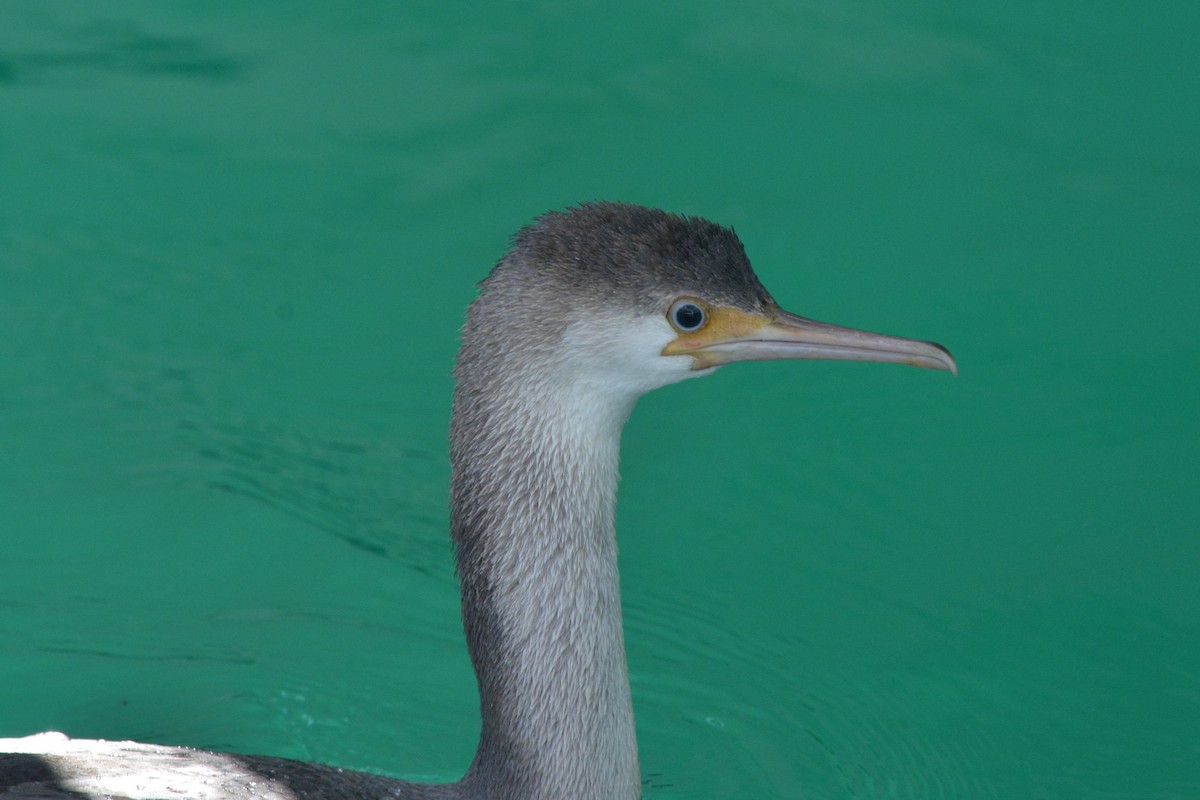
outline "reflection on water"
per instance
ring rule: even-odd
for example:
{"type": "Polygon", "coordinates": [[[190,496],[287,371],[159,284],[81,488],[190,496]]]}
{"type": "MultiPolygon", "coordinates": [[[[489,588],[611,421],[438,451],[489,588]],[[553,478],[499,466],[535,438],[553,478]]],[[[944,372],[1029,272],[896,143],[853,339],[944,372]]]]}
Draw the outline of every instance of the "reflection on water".
{"type": "MultiPolygon", "coordinates": [[[[701,788],[693,782],[701,775],[735,793],[747,785],[744,771],[723,769],[723,758],[732,751],[761,771],[762,788],[783,797],[822,791],[841,797],[987,798],[1004,796],[981,766],[1008,760],[990,734],[963,721],[947,720],[930,731],[928,718],[954,715],[953,709],[979,700],[978,692],[938,659],[930,659],[916,683],[905,665],[893,670],[844,661],[832,672],[820,666],[827,653],[821,644],[781,630],[762,632],[751,619],[734,624],[718,609],[722,599],[677,592],[665,596],[660,588],[630,587],[626,580],[626,624],[634,643],[631,657],[635,703],[680,721],[685,735],[696,749],[660,779],[671,782],[682,798],[701,788]]],[[[651,734],[669,735],[651,727],[651,734]]]]}
{"type": "Polygon", "coordinates": [[[368,553],[387,558],[416,570],[445,575],[449,551],[443,456],[415,449],[395,449],[386,442],[333,440],[279,428],[181,422],[178,441],[184,451],[198,458],[178,467],[175,479],[251,499],[295,518],[368,553]]]}
{"type": "Polygon", "coordinates": [[[88,73],[160,76],[208,81],[223,81],[243,78],[250,69],[249,62],[215,49],[207,42],[197,37],[159,35],[143,29],[133,22],[92,23],[79,27],[64,27],[57,30],[54,46],[44,45],[42,49],[14,49],[0,54],[0,84],[62,82],[77,80],[88,73]]]}

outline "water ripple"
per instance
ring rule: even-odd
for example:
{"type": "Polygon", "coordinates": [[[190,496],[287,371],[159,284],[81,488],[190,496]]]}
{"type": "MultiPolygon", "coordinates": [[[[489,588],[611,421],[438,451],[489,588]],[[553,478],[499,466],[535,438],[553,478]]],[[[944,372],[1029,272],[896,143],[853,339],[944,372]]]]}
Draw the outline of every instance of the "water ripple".
{"type": "Polygon", "coordinates": [[[0,58],[0,85],[28,82],[42,82],[69,74],[85,73],[160,76],[208,81],[224,81],[242,77],[250,68],[245,60],[220,51],[197,37],[164,35],[146,31],[132,22],[109,22],[58,31],[58,44],[18,50],[0,58]]]}

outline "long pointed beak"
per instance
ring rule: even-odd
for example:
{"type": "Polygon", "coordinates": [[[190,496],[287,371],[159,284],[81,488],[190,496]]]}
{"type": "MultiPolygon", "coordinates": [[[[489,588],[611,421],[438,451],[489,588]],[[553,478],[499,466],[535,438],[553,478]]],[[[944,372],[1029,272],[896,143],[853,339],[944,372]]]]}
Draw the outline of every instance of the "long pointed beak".
{"type": "Polygon", "coordinates": [[[794,359],[850,360],[906,364],[924,368],[946,370],[957,376],[956,362],[947,349],[936,343],[895,337],[837,326],[804,318],[776,308],[764,316],[724,308],[715,310],[710,330],[682,336],[670,345],[663,353],[692,355],[699,369],[740,361],[794,359]]]}

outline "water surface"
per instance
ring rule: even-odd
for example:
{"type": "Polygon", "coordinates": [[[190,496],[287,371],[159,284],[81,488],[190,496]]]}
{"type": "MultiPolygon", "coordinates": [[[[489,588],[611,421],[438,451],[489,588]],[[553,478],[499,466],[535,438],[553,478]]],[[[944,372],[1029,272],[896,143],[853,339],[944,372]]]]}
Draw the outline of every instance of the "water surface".
{"type": "Polygon", "coordinates": [[[619,10],[576,4],[366,6],[112,3],[97,4],[7,2],[0,44],[0,736],[57,728],[82,737],[129,738],[304,758],[412,777],[453,780],[471,759],[478,720],[445,530],[450,372],[463,308],[515,229],[543,210],[590,198],[622,199],[703,215],[737,227],[762,278],[784,307],[812,317],[946,343],[960,360],[962,377],[863,364],[747,364],[646,397],[627,426],[619,520],[629,653],[647,798],[1175,798],[1200,796],[1200,585],[1197,342],[1200,114],[1193,6],[1072,3],[987,6],[673,3],[619,10]]]}

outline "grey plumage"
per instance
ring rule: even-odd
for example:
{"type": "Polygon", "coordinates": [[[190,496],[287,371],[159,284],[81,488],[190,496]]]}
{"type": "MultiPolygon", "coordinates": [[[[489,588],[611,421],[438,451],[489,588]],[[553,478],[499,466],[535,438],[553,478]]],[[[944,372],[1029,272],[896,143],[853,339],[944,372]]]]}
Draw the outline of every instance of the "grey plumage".
{"type": "Polygon", "coordinates": [[[638,758],[625,658],[613,523],[621,429],[638,396],[654,388],[701,374],[729,361],[768,358],[854,358],[954,369],[953,359],[936,345],[851,331],[785,314],[760,284],[735,233],[710,222],[630,205],[596,202],[543,216],[515,236],[511,248],[487,277],[469,310],[459,353],[451,428],[451,530],[461,588],[464,628],[480,691],[482,730],[475,759],[460,782],[421,784],[273,758],[235,756],[151,745],[78,741],[52,735],[0,742],[23,755],[0,755],[0,800],[94,796],[231,798],[404,798],[438,800],[633,800],[640,795],[638,758]],[[668,309],[683,297],[726,315],[703,342],[667,322],[668,309]]]}
{"type": "Polygon", "coordinates": [[[697,217],[687,217],[641,206],[616,203],[587,203],[564,212],[549,212],[514,236],[512,248],[482,284],[484,293],[474,306],[486,304],[490,295],[517,288],[541,288],[539,295],[556,304],[559,316],[587,313],[587,300],[597,307],[608,306],[635,309],[648,314],[664,311],[668,302],[681,294],[702,296],[714,303],[734,305],[749,310],[760,310],[773,302],[753,271],[743,246],[733,230],[697,217]]]}

